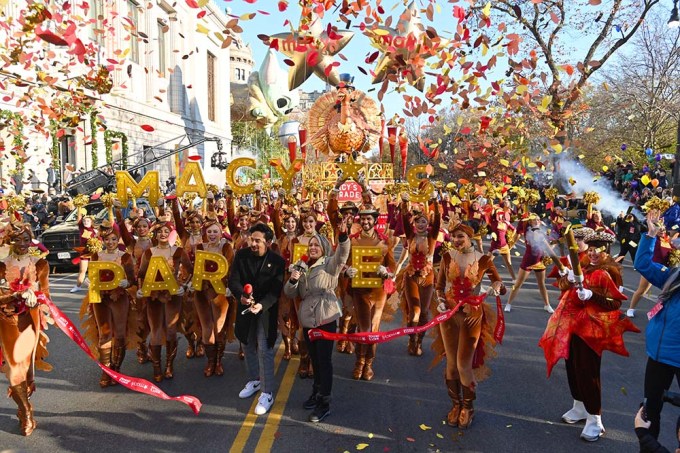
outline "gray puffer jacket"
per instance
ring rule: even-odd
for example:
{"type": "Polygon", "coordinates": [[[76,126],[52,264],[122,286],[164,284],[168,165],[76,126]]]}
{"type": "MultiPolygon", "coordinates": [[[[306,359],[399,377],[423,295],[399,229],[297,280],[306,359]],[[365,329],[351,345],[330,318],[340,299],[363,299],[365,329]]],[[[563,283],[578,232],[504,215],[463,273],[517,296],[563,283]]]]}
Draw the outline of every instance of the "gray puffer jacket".
{"type": "Polygon", "coordinates": [[[318,259],[295,284],[291,284],[289,280],[284,287],[284,293],[291,298],[299,296],[302,300],[298,312],[298,318],[303,328],[314,328],[337,320],[341,314],[341,305],[335,293],[338,283],[338,277],[349,256],[350,250],[350,242],[348,238],[339,244],[333,256],[324,256],[318,259]]]}

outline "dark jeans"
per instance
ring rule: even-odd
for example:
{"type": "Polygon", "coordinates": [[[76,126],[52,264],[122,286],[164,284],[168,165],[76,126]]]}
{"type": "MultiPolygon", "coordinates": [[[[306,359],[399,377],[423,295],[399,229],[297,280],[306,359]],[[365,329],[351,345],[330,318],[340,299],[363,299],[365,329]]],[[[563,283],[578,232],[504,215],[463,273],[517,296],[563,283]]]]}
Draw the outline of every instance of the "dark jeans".
{"type": "Polygon", "coordinates": [[[659,437],[661,412],[663,405],[663,391],[669,389],[674,376],[680,386],[680,368],[665,364],[648,357],[645,374],[644,391],[644,395],[647,400],[646,405],[647,420],[651,422],[649,433],[655,438],[659,437]]]}
{"type": "MultiPolygon", "coordinates": [[[[333,374],[332,355],[334,348],[334,341],[330,340],[322,340],[310,341],[308,333],[310,329],[303,328],[304,339],[307,344],[314,371],[314,387],[321,396],[330,396],[332,388],[333,374]]],[[[337,329],[337,320],[333,322],[319,326],[318,329],[330,332],[335,333],[337,329]]]]}
{"type": "Polygon", "coordinates": [[[566,365],[568,381],[573,400],[582,401],[588,413],[592,415],[600,415],[601,411],[601,392],[600,373],[601,357],[593,350],[578,336],[572,335],[569,347],[569,359],[566,360],[566,365]]]}

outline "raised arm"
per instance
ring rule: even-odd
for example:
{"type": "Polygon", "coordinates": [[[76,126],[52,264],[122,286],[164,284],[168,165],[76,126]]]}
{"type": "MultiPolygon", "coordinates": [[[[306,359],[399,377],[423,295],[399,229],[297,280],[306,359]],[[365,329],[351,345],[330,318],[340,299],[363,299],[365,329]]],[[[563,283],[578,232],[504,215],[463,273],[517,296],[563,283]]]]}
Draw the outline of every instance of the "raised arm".
{"type": "Polygon", "coordinates": [[[185,241],[190,237],[185,227],[179,208],[179,202],[176,196],[172,201],[172,209],[173,217],[178,235],[182,241],[185,241]]]}
{"type": "Polygon", "coordinates": [[[408,208],[408,200],[403,200],[400,205],[400,213],[402,220],[403,227],[406,238],[409,240],[413,239],[414,235],[413,227],[410,221],[411,217],[408,208]]]}
{"type": "Polygon", "coordinates": [[[430,239],[437,239],[441,225],[441,217],[440,208],[439,204],[435,198],[433,204],[434,216],[433,223],[429,232],[430,239]]]}

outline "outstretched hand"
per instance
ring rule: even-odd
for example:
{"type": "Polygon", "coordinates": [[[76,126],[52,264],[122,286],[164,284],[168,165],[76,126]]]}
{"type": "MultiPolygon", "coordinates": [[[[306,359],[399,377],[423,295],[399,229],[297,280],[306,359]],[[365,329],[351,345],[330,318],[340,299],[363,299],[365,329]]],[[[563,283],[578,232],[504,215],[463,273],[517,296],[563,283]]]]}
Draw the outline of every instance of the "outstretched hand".
{"type": "Polygon", "coordinates": [[[660,211],[656,209],[651,209],[647,214],[647,224],[648,230],[647,234],[651,237],[656,237],[659,233],[660,229],[658,224],[660,217],[660,211]]]}

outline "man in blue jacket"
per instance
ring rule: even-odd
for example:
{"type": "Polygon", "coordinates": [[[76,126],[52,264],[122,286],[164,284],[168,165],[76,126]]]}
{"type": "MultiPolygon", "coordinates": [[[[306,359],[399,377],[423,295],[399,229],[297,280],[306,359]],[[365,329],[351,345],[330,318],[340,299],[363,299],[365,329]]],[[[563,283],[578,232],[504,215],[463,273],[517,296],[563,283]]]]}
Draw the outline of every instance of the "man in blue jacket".
{"type": "Polygon", "coordinates": [[[647,401],[647,418],[651,423],[649,433],[658,439],[660,427],[660,417],[663,404],[663,391],[669,389],[674,376],[680,386],[680,267],[670,268],[652,261],[653,253],[659,230],[660,214],[658,210],[650,210],[647,216],[648,233],[642,236],[634,263],[635,269],[652,284],[662,290],[658,302],[648,314],[649,321],[646,331],[646,350],[648,357],[645,375],[644,394],[647,401]]]}

